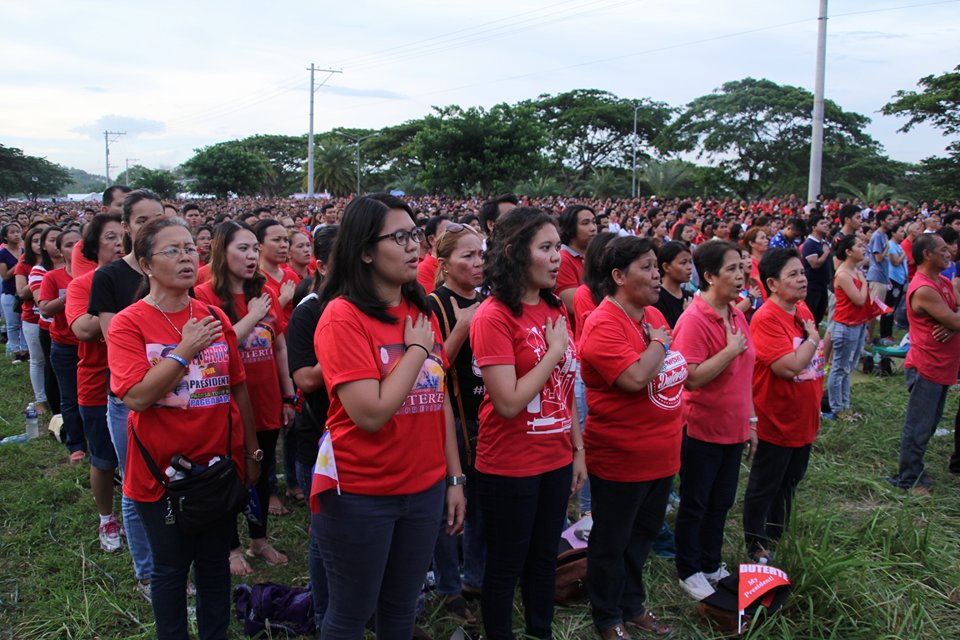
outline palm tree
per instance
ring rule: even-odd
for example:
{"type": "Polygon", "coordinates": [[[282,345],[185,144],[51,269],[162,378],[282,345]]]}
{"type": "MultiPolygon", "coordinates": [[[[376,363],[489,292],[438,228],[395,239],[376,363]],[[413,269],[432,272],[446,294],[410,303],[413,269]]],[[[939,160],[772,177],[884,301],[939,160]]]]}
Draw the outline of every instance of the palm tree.
{"type": "Polygon", "coordinates": [[[524,194],[531,197],[545,197],[563,194],[563,186],[556,178],[540,173],[535,173],[527,180],[519,184],[515,187],[514,192],[524,194]]]}
{"type": "MultiPolygon", "coordinates": [[[[355,188],[355,159],[352,147],[337,140],[327,140],[315,147],[314,163],[315,189],[318,192],[325,190],[334,196],[346,196],[352,194],[355,188]]],[[[306,178],[304,178],[304,186],[306,186],[306,178]]]]}
{"type": "Polygon", "coordinates": [[[666,198],[680,196],[689,191],[688,187],[692,181],[693,175],[690,164],[682,160],[676,159],[661,161],[650,159],[643,165],[640,180],[648,185],[655,195],[666,198]]]}
{"type": "Polygon", "coordinates": [[[623,197],[630,193],[629,173],[610,168],[595,169],[586,180],[582,182],[578,190],[580,194],[600,198],[623,197]]]}
{"type": "Polygon", "coordinates": [[[839,189],[837,196],[857,199],[865,204],[876,205],[891,200],[897,202],[909,203],[915,205],[916,203],[913,199],[897,193],[895,187],[882,183],[876,183],[868,182],[863,192],[848,182],[843,180],[839,180],[831,184],[839,189]]]}

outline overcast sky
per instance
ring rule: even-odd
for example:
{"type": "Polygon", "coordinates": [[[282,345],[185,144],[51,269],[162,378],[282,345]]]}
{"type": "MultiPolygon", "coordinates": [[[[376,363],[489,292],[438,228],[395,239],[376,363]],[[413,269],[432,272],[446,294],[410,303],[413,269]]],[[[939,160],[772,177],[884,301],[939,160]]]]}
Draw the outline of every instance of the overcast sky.
{"type": "MultiPolygon", "coordinates": [[[[380,127],[427,115],[433,105],[487,106],[580,88],[599,88],[627,98],[647,97],[680,106],[728,81],[750,76],[813,89],[818,0],[519,0],[383,2],[167,0],[163,2],[0,0],[0,143],[102,176],[104,169],[104,129],[128,132],[111,146],[112,176],[118,175],[127,159],[151,168],[172,167],[190,158],[197,147],[259,133],[302,134],[308,130],[309,64],[340,69],[316,94],[316,131],[342,127],[380,127]]],[[[897,134],[901,121],[876,113],[898,89],[914,89],[918,78],[948,70],[960,63],[960,2],[909,0],[831,0],[827,48],[826,96],[844,108],[873,118],[868,130],[894,159],[910,161],[944,153],[945,138],[928,128],[897,134]]]]}

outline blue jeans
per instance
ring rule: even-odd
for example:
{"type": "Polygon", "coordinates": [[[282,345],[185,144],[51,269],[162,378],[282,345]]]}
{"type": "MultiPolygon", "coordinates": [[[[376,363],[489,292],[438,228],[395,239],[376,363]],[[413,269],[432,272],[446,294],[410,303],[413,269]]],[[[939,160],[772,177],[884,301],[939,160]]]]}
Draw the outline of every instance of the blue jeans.
{"type": "Polygon", "coordinates": [[[231,515],[225,515],[203,532],[190,535],[182,533],[176,523],[166,524],[167,501],[163,499],[156,502],[135,502],[148,537],[153,554],[154,565],[151,580],[151,597],[158,640],[188,640],[186,589],[189,572],[192,564],[195,578],[197,626],[200,640],[226,640],[231,613],[229,559],[229,542],[236,518],[231,515]]]}
{"type": "MultiPolygon", "coordinates": [[[[138,580],[150,580],[153,568],[153,561],[146,532],[133,500],[123,493],[121,502],[124,528],[135,571],[135,575],[138,580]]],[[[121,477],[125,476],[125,466],[128,440],[127,421],[130,410],[118,397],[108,395],[107,416],[107,423],[116,454],[121,477]]]]}
{"type": "MultiPolygon", "coordinates": [[[[467,507],[462,538],[458,536],[451,536],[446,533],[446,510],[442,508],[440,527],[433,559],[438,592],[445,596],[459,595],[464,584],[477,590],[481,588],[486,557],[485,540],[482,528],[482,516],[480,511],[475,470],[467,465],[465,443],[460,420],[456,418],[455,425],[462,466],[469,478],[464,488],[467,507]],[[459,544],[462,540],[463,548],[463,572],[461,581],[459,544]]],[[[479,428],[479,422],[467,420],[467,430],[474,444],[479,428]]]]}
{"type": "Polygon", "coordinates": [[[743,443],[727,444],[717,444],[690,437],[685,434],[682,441],[681,488],[681,498],[675,521],[676,561],[678,576],[682,580],[697,572],[713,573],[720,565],[726,516],[735,501],[743,443]]]}
{"type": "Polygon", "coordinates": [[[321,511],[315,522],[329,589],[329,605],[325,615],[321,634],[324,640],[356,640],[363,637],[366,622],[376,612],[377,640],[409,640],[413,633],[417,600],[436,540],[440,509],[445,497],[445,487],[442,481],[417,494],[389,496],[372,496],[325,491],[320,497],[321,511]]]}
{"type": "MultiPolygon", "coordinates": [[[[585,384],[582,379],[579,361],[576,370],[574,391],[581,433],[585,433],[585,426],[588,409],[585,384]]],[[[581,488],[578,495],[578,504],[581,515],[591,512],[591,491],[589,477],[584,483],[581,488]]]]}
{"type": "Polygon", "coordinates": [[[918,486],[929,487],[930,480],[924,469],[924,457],[928,443],[942,417],[946,400],[950,386],[935,383],[926,379],[913,368],[906,368],[904,372],[905,383],[910,393],[907,405],[899,456],[899,474],[895,479],[898,487],[906,489],[918,486]]]}
{"type": "Polygon", "coordinates": [[[51,363],[56,374],[60,391],[61,413],[63,421],[63,430],[61,438],[71,453],[78,451],[86,451],[87,447],[81,417],[79,412],[77,384],[78,352],[77,346],[62,344],[54,341],[51,345],[51,363]]]}
{"type": "Polygon", "coordinates": [[[535,638],[550,638],[553,617],[555,580],[559,540],[564,526],[572,476],[572,463],[552,471],[529,477],[508,477],[478,472],[478,490],[487,544],[487,560],[482,584],[481,607],[486,637],[490,640],[513,640],[512,619],[515,587],[519,579],[524,607],[526,634],[535,638]]]}
{"type": "Polygon", "coordinates": [[[40,328],[37,323],[23,322],[22,327],[22,332],[24,339],[27,343],[29,352],[29,374],[36,402],[47,402],[45,387],[45,360],[43,350],[40,341],[40,328]]]}
{"type": "Polygon", "coordinates": [[[4,293],[0,297],[0,302],[3,312],[6,325],[7,340],[6,351],[7,354],[18,353],[28,351],[28,347],[26,341],[23,337],[21,328],[22,326],[21,314],[14,311],[14,305],[16,300],[16,296],[4,293]]]}
{"type": "Polygon", "coordinates": [[[827,383],[828,392],[831,409],[834,413],[851,408],[850,396],[851,374],[856,367],[863,349],[867,331],[866,324],[851,326],[833,321],[830,326],[833,348],[832,363],[827,383]]]}
{"type": "MultiPolygon", "coordinates": [[[[311,594],[314,610],[316,627],[318,631],[322,629],[324,617],[328,607],[329,597],[326,574],[320,549],[319,534],[319,514],[310,514],[308,553],[308,571],[311,587],[311,594]]],[[[296,477],[299,485],[303,490],[309,503],[309,493],[312,483],[313,467],[296,461],[296,477]]]]}

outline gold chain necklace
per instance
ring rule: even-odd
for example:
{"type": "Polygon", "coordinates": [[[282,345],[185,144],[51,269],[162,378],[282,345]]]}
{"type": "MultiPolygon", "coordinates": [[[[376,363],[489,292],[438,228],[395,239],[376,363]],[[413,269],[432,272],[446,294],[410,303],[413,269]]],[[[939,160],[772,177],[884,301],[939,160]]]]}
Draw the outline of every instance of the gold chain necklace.
{"type": "MultiPolygon", "coordinates": [[[[153,306],[157,309],[172,328],[176,331],[178,335],[182,338],[182,331],[176,327],[167,315],[162,309],[159,304],[151,294],[148,296],[151,300],[153,306]]],[[[189,317],[192,318],[193,313],[192,310],[192,298],[188,298],[189,311],[190,313],[189,317]]]]}

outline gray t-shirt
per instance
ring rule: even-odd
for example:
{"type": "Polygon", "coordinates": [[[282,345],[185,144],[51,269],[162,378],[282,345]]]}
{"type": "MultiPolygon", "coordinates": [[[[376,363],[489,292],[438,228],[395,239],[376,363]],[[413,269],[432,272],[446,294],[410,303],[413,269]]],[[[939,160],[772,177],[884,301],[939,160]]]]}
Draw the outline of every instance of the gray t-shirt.
{"type": "Polygon", "coordinates": [[[886,250],[888,241],[886,234],[883,230],[878,229],[871,237],[867,249],[869,264],[866,277],[868,281],[888,284],[889,280],[888,273],[889,257],[884,257],[883,261],[877,262],[875,254],[882,253],[886,250]]]}

